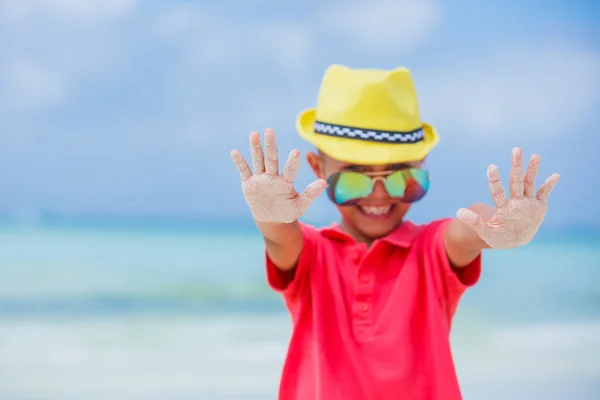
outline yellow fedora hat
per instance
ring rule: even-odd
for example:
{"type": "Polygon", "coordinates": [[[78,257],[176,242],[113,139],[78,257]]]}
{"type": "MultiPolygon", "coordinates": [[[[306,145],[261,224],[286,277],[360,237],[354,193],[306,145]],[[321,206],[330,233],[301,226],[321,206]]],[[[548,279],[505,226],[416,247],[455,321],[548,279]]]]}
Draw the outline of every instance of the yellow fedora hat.
{"type": "Polygon", "coordinates": [[[341,161],[357,164],[374,165],[414,161],[423,159],[438,142],[439,138],[434,127],[421,121],[415,87],[409,70],[403,67],[390,70],[366,69],[352,69],[345,66],[334,64],[327,69],[322,80],[316,108],[306,109],[298,115],[296,126],[300,136],[328,155],[341,161]]]}

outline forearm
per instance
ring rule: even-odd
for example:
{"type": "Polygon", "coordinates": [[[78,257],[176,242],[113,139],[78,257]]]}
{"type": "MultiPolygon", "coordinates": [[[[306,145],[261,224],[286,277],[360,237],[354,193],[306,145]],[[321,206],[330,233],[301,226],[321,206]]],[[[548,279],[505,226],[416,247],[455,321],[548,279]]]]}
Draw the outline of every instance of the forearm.
{"type": "MultiPolygon", "coordinates": [[[[456,268],[466,267],[479,256],[482,250],[489,247],[479,236],[474,230],[457,219],[454,219],[449,225],[445,233],[445,247],[447,255],[452,265],[456,268]]],[[[491,219],[495,212],[494,208],[482,203],[477,203],[468,208],[481,215],[487,220],[491,219]]]]}
{"type": "Polygon", "coordinates": [[[286,271],[292,270],[295,266],[302,250],[303,242],[303,235],[298,221],[291,223],[269,223],[256,221],[256,225],[258,229],[262,234],[264,239],[267,253],[272,262],[279,270],[286,271]]]}

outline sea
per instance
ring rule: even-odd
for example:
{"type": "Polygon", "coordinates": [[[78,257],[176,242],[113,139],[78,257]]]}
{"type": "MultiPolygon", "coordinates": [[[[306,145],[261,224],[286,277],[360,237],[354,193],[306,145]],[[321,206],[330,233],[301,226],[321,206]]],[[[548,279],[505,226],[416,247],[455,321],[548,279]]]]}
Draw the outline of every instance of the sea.
{"type": "MultiPolygon", "coordinates": [[[[280,297],[269,290],[265,281],[262,239],[251,225],[237,226],[210,222],[197,224],[80,222],[34,224],[0,223],[0,400],[99,400],[276,399],[280,375],[291,331],[291,323],[280,297]]],[[[463,296],[453,324],[452,343],[458,376],[465,400],[600,400],[600,229],[588,228],[543,228],[533,242],[517,250],[485,252],[481,281],[463,296]]]]}

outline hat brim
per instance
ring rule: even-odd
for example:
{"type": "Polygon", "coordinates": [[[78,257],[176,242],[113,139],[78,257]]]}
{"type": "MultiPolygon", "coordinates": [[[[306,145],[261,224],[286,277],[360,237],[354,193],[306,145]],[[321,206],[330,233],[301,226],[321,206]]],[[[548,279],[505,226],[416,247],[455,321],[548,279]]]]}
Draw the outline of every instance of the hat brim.
{"type": "Polygon", "coordinates": [[[300,136],[331,157],[344,162],[363,165],[376,165],[415,161],[422,160],[437,145],[439,138],[435,129],[432,125],[424,123],[423,128],[425,132],[424,140],[416,143],[391,144],[336,137],[314,133],[314,125],[316,118],[316,110],[312,108],[300,113],[297,118],[296,127],[300,136]]]}

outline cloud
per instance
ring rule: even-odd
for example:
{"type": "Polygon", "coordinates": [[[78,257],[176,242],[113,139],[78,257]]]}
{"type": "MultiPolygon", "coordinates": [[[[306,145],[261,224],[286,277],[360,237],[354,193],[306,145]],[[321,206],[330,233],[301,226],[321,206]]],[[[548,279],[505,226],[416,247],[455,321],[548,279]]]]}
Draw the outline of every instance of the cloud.
{"type": "Polygon", "coordinates": [[[123,27],[113,25],[123,18],[133,16],[137,6],[137,0],[18,0],[0,0],[0,79],[0,92],[1,110],[5,119],[21,120],[24,113],[35,113],[68,100],[88,77],[97,77],[109,70],[111,65],[122,51],[123,41],[119,41],[119,33],[123,31],[123,27]]]}
{"type": "Polygon", "coordinates": [[[273,57],[274,61],[279,64],[279,67],[288,70],[297,70],[307,67],[314,50],[314,44],[312,34],[308,26],[297,23],[273,23],[265,26],[257,31],[257,42],[261,43],[265,48],[273,57]]]}
{"type": "MultiPolygon", "coordinates": [[[[18,77],[9,86],[0,82],[0,90],[20,93],[19,108],[22,112],[40,110],[47,106],[66,101],[93,79],[119,71],[126,77],[133,71],[124,71],[137,63],[128,52],[140,52],[153,61],[153,67],[166,69],[160,79],[172,81],[171,91],[179,90],[178,98],[186,97],[190,108],[211,94],[206,91],[202,75],[208,76],[214,71],[219,76],[251,74],[250,70],[262,70],[262,74],[272,74],[286,80],[287,90],[298,93],[312,78],[315,62],[331,42],[318,42],[319,34],[330,28],[352,41],[369,47],[373,45],[411,47],[422,41],[438,22],[439,6],[435,0],[402,0],[398,2],[383,0],[367,5],[358,2],[340,3],[332,9],[322,5],[320,13],[326,20],[312,18],[291,20],[275,19],[247,19],[220,13],[195,3],[188,2],[148,7],[141,12],[142,3],[137,0],[24,0],[20,1],[0,0],[0,12],[6,25],[0,31],[18,39],[4,49],[0,69],[9,70],[18,77]],[[131,22],[134,29],[125,29],[122,25],[112,23],[136,16],[131,22]],[[37,42],[40,34],[47,38],[43,47],[37,42]],[[168,51],[168,59],[158,52],[168,51]]],[[[256,86],[257,91],[266,90],[256,86]]]]}
{"type": "Polygon", "coordinates": [[[64,22],[76,22],[87,23],[97,21],[104,21],[109,20],[129,14],[136,9],[138,1],[134,0],[28,0],[0,0],[0,11],[10,18],[19,20],[39,17],[53,19],[58,19],[64,22]]]}
{"type": "Polygon", "coordinates": [[[372,48],[387,47],[393,47],[397,50],[408,50],[423,43],[433,31],[440,19],[441,5],[437,0],[379,0],[369,1],[347,0],[327,9],[320,20],[323,29],[332,31],[350,40],[354,43],[372,48]]]}
{"type": "Polygon", "coordinates": [[[547,46],[533,45],[517,45],[492,51],[491,57],[455,62],[423,78],[422,92],[428,117],[435,121],[446,123],[456,129],[472,135],[513,138],[526,132],[529,137],[556,137],[572,129],[587,118],[591,118],[600,105],[600,51],[575,41],[567,42],[552,42],[547,46]]]}
{"type": "Polygon", "coordinates": [[[174,50],[174,61],[186,67],[198,70],[203,68],[226,65],[237,61],[241,54],[240,49],[240,40],[248,40],[248,35],[244,36],[238,28],[224,20],[219,16],[213,15],[198,4],[182,3],[173,6],[156,14],[152,20],[152,31],[158,40],[163,41],[174,50]]]}
{"type": "Polygon", "coordinates": [[[173,6],[158,15],[154,24],[154,32],[161,38],[178,47],[178,53],[184,62],[191,62],[194,69],[210,66],[240,65],[245,62],[261,63],[259,62],[275,63],[277,67],[296,71],[307,66],[313,49],[313,37],[308,25],[294,21],[271,21],[264,23],[260,21],[236,20],[220,14],[216,14],[199,5],[186,3],[173,6]]]}
{"type": "Polygon", "coordinates": [[[59,76],[38,63],[30,60],[13,60],[5,69],[4,77],[6,81],[2,86],[5,90],[3,94],[6,98],[4,102],[13,111],[22,112],[26,112],[38,109],[58,102],[64,97],[66,89],[63,80],[59,76]]]}

